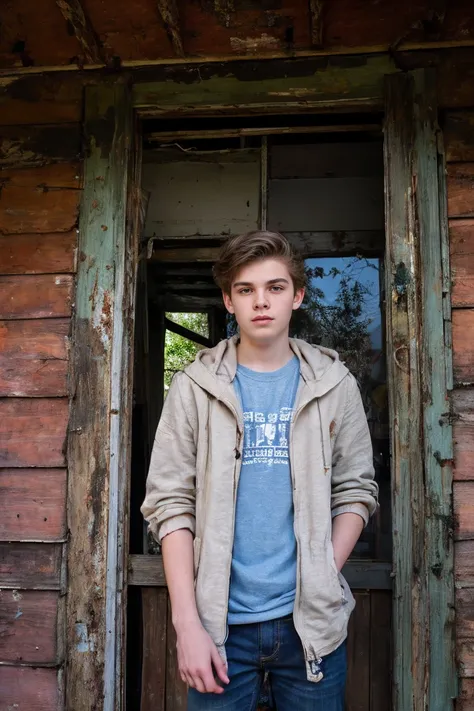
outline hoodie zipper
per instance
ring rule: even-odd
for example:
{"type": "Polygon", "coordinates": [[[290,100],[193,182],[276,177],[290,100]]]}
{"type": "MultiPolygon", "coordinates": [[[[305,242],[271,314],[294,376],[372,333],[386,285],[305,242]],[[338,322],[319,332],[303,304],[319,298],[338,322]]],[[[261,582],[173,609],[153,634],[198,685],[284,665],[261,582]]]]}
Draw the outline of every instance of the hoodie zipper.
{"type": "MultiPolygon", "coordinates": [[[[295,535],[297,547],[297,581],[295,601],[293,617],[295,629],[301,640],[303,646],[305,658],[316,683],[320,682],[324,676],[322,669],[322,657],[318,653],[314,653],[314,658],[309,652],[310,647],[307,643],[302,632],[299,622],[301,591],[301,559],[299,531],[295,525],[295,535]]],[[[293,432],[298,417],[302,411],[312,400],[312,399],[298,408],[295,413],[290,431],[290,473],[292,482],[294,503],[296,504],[296,491],[295,478],[292,463],[294,461],[293,452],[293,432]]],[[[324,442],[322,438],[321,444],[323,451],[323,457],[324,467],[326,468],[324,448],[324,442]]],[[[318,400],[318,411],[321,427],[321,415],[318,400]]],[[[297,520],[295,515],[295,521],[297,520]]]]}

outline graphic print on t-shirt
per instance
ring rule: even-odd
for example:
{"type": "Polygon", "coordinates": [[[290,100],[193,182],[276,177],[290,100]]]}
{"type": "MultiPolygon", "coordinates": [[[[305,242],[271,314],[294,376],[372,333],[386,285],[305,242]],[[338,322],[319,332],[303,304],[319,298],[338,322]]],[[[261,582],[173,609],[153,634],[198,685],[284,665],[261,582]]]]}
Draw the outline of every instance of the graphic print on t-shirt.
{"type": "Polygon", "coordinates": [[[264,412],[244,411],[245,444],[242,466],[255,465],[264,465],[269,466],[282,464],[288,466],[289,457],[288,450],[289,431],[293,412],[293,408],[283,407],[277,412],[264,412]]]}

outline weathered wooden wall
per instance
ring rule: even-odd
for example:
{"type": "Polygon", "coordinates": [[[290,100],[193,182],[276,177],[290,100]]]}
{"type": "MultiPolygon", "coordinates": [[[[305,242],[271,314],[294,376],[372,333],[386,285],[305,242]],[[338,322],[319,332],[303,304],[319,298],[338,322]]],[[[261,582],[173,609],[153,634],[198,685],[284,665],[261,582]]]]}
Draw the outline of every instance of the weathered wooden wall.
{"type": "Polygon", "coordinates": [[[453,365],[455,386],[452,403],[454,436],[455,467],[454,471],[455,559],[457,634],[457,653],[460,678],[460,693],[456,711],[472,711],[474,707],[474,111],[448,113],[445,118],[445,139],[447,156],[448,196],[448,209],[450,233],[452,279],[453,365]]]}
{"type": "Polygon", "coordinates": [[[27,113],[13,101],[0,116],[0,124],[11,121],[12,125],[0,126],[0,224],[0,495],[2,506],[0,523],[0,709],[49,711],[62,708],[64,645],[64,619],[67,473],[65,449],[69,410],[67,377],[70,347],[69,334],[73,306],[78,212],[81,192],[80,123],[57,125],[27,125],[36,120],[62,120],[61,111],[55,113],[54,101],[44,101],[44,116],[32,106],[27,113]]]}

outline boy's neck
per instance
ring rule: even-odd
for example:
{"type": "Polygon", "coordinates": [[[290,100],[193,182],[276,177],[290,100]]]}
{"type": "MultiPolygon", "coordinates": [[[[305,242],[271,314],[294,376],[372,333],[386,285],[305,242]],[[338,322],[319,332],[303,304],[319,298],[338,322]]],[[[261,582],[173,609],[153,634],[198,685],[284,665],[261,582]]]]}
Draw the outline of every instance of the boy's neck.
{"type": "Polygon", "coordinates": [[[291,360],[293,353],[290,347],[288,334],[284,334],[279,340],[265,343],[256,343],[247,338],[245,334],[241,334],[240,341],[237,347],[237,358],[238,364],[258,372],[269,372],[277,370],[283,367],[291,360]]]}

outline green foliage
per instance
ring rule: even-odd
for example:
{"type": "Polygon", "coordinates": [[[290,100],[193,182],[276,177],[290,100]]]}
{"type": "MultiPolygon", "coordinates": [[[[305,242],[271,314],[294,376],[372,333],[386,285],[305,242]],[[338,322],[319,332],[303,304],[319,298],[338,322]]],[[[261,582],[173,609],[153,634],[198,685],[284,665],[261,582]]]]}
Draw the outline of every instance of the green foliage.
{"type": "MultiPolygon", "coordinates": [[[[197,352],[202,349],[202,346],[179,335],[167,330],[165,336],[165,363],[164,382],[165,392],[169,388],[173,375],[195,359],[197,352]]],[[[200,335],[209,337],[208,317],[207,313],[166,313],[168,319],[200,335]]]]}

